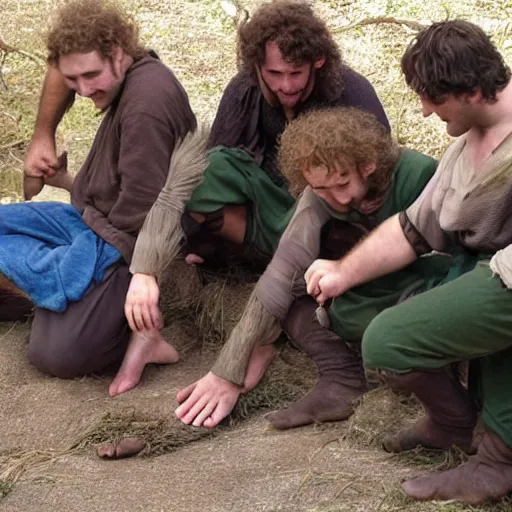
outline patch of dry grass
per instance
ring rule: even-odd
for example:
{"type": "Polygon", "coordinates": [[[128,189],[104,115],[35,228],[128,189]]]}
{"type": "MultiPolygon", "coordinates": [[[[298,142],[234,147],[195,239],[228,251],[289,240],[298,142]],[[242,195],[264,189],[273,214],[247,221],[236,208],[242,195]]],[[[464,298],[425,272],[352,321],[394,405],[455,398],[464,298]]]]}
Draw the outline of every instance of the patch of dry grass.
{"type": "MultiPolygon", "coordinates": [[[[512,60],[512,31],[508,21],[512,14],[511,2],[485,0],[411,1],[367,0],[342,2],[334,0],[317,0],[314,4],[319,14],[324,17],[343,50],[347,62],[372,82],[388,113],[395,135],[400,143],[438,157],[449,142],[443,123],[436,119],[423,120],[417,100],[404,84],[399,68],[399,60],[414,31],[404,25],[381,23],[357,26],[361,20],[384,16],[417,21],[424,24],[447,18],[462,17],[479,23],[494,36],[497,45],[510,64],[512,60]]],[[[127,10],[134,15],[140,24],[142,37],[146,44],[157,51],[164,62],[171,66],[187,90],[194,110],[200,119],[212,120],[223,89],[236,71],[235,56],[235,20],[223,9],[220,0],[168,0],[121,0],[127,10]]],[[[6,90],[0,83],[0,116],[2,123],[0,134],[0,197],[21,199],[20,178],[16,175],[22,171],[22,154],[32,130],[44,73],[44,33],[55,2],[48,0],[5,0],[2,4],[3,23],[1,36],[7,44],[34,55],[33,59],[16,52],[8,53],[2,67],[6,90]],[[13,153],[12,147],[21,149],[13,153]]],[[[90,102],[79,100],[62,122],[58,132],[58,147],[69,151],[70,170],[78,170],[91,143],[99,121],[90,102]]],[[[241,0],[232,3],[251,11],[263,2],[256,0],[241,0]]]]}

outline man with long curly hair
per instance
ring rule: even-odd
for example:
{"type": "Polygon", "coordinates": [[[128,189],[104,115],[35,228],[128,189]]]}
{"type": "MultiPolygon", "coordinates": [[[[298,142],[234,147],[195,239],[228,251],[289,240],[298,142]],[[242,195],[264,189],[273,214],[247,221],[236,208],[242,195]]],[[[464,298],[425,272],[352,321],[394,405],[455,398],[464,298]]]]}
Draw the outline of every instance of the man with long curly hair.
{"type": "Polygon", "coordinates": [[[168,177],[170,160],[177,142],[196,128],[196,122],[183,89],[173,74],[155,55],[140,44],[137,25],[115,4],[98,0],[75,0],[64,5],[57,13],[47,39],[48,61],[52,73],[59,73],[68,89],[92,100],[95,106],[104,116],[86,160],[73,181],[65,166],[65,155],[46,161],[45,155],[55,153],[52,137],[42,140],[37,126],[30,152],[39,152],[43,163],[25,166],[25,193],[28,199],[39,192],[45,182],[65,188],[71,193],[71,205],[59,203],[25,203],[0,207],[0,270],[11,280],[28,294],[36,305],[28,349],[29,360],[44,373],[64,378],[70,378],[122,365],[109,390],[113,396],[137,385],[144,367],[148,362],[171,363],[178,359],[175,349],[164,341],[158,331],[132,334],[124,315],[124,301],[131,276],[128,270],[137,234],[168,177]]]}
{"type": "Polygon", "coordinates": [[[420,446],[444,450],[456,445],[464,451],[470,450],[479,407],[485,429],[476,454],[457,468],[418,477],[402,484],[407,495],[420,500],[458,500],[471,504],[498,499],[512,491],[512,396],[510,392],[512,365],[512,73],[487,33],[477,26],[461,19],[435,23],[420,32],[407,48],[401,62],[406,82],[418,95],[425,118],[434,113],[445,122],[448,134],[457,138],[441,158],[436,174],[417,201],[383,223],[349,254],[338,261],[317,260],[306,272],[308,292],[319,301],[323,302],[365,282],[404,268],[433,251],[449,253],[463,249],[474,252],[481,260],[474,269],[445,285],[416,296],[377,315],[365,331],[362,344],[363,360],[368,367],[379,369],[393,389],[414,393],[423,405],[426,413],[417,423],[383,440],[386,451],[398,452],[420,446]],[[470,359],[469,390],[464,389],[448,370],[453,363],[470,359]]]}
{"type": "MultiPolygon", "coordinates": [[[[243,260],[256,259],[259,269],[267,264],[290,217],[295,200],[290,193],[277,161],[278,138],[290,121],[305,112],[322,107],[353,106],[372,112],[388,131],[389,124],[382,106],[371,84],[342,61],[340,51],[326,25],[314,12],[309,3],[303,0],[275,0],[262,6],[239,28],[237,53],[239,72],[226,87],[211,131],[209,162],[203,182],[195,191],[186,209],[182,222],[187,239],[186,250],[188,263],[218,262],[222,265],[234,254],[243,260]]],[[[145,315],[146,323],[151,325],[151,317],[158,316],[157,303],[158,287],[150,269],[145,272],[136,273],[127,297],[128,316],[139,316],[139,311],[153,311],[152,315],[145,315]]],[[[154,252],[154,246],[148,245],[144,252],[154,252]]]]}
{"type": "Polygon", "coordinates": [[[177,415],[184,423],[213,428],[231,411],[240,393],[249,391],[258,383],[275,351],[271,344],[282,329],[289,335],[291,342],[312,358],[318,368],[319,380],[311,392],[287,409],[269,414],[267,418],[275,428],[284,429],[314,423],[344,420],[353,413],[353,401],[365,391],[365,380],[360,355],[346,343],[359,344],[370,321],[381,311],[415,294],[453,278],[475,265],[472,256],[462,253],[455,259],[443,256],[424,259],[391,276],[373,281],[336,298],[327,309],[321,308],[315,316],[317,304],[307,293],[303,276],[305,270],[319,255],[332,260],[339,258],[381,222],[414,202],[434,173],[437,161],[413,150],[398,147],[384,127],[369,113],[354,108],[335,108],[306,113],[288,126],[281,137],[280,156],[281,169],[295,195],[304,190],[298,201],[294,215],[283,235],[273,259],[260,279],[239,323],[235,328],[212,369],[206,376],[179,392],[177,415]]]}

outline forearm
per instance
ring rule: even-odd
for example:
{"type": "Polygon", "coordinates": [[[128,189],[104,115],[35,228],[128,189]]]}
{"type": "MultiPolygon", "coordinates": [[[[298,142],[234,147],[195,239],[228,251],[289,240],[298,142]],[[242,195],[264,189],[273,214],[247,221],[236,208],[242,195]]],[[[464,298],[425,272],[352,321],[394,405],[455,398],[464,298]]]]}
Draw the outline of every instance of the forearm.
{"type": "Polygon", "coordinates": [[[157,199],[147,215],[137,239],[130,268],[131,273],[138,273],[153,274],[159,276],[178,254],[184,234],[181,227],[181,216],[192,193],[202,180],[202,176],[207,165],[206,152],[207,130],[203,127],[192,133],[188,134],[185,138],[176,148],[171,157],[170,169],[166,182],[157,199]]]}
{"type": "Polygon", "coordinates": [[[340,262],[340,271],[343,281],[343,289],[342,293],[356,286],[401,269],[416,260],[418,256],[405,236],[397,214],[384,222],[367,237],[362,241],[346,256],[340,262]]]}
{"type": "Polygon", "coordinates": [[[211,371],[216,375],[242,387],[244,382],[250,357],[255,347],[259,344],[268,344],[274,342],[281,331],[279,323],[275,317],[266,311],[253,291],[242,316],[224,345],[211,371]]]}
{"type": "Polygon", "coordinates": [[[65,112],[72,102],[75,94],[66,86],[63,75],[53,66],[49,66],[42,90],[35,126],[34,137],[45,135],[53,137],[55,135],[56,129],[65,112]]]}

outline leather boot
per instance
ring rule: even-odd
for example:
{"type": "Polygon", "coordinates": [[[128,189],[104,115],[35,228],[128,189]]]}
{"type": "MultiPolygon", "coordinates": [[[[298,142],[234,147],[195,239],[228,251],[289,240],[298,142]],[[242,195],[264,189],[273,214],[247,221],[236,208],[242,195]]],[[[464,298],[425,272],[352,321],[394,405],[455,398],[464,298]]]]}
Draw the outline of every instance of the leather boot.
{"type": "Polygon", "coordinates": [[[473,505],[489,500],[495,500],[503,497],[512,490],[512,449],[495,433],[487,430],[476,455],[472,456],[467,462],[456,468],[448,471],[432,473],[404,482],[402,486],[408,496],[420,500],[458,500],[473,505]]]}
{"type": "Polygon", "coordinates": [[[365,392],[366,388],[362,361],[359,355],[353,351],[332,331],[321,326],[315,316],[317,305],[311,297],[304,297],[295,301],[282,326],[291,338],[291,342],[310,357],[318,368],[319,379],[312,391],[286,409],[268,414],[266,418],[276,429],[286,429],[316,423],[345,420],[354,413],[353,402],[365,392]]]}
{"type": "Polygon", "coordinates": [[[471,446],[473,430],[476,424],[477,416],[476,408],[468,394],[459,381],[444,371],[430,372],[413,371],[403,374],[396,374],[389,372],[383,372],[385,379],[394,391],[413,392],[422,404],[427,414],[409,429],[400,432],[396,435],[387,437],[383,442],[383,447],[386,451],[396,453],[413,449],[419,445],[428,448],[445,450],[455,445],[468,452],[471,446]]]}

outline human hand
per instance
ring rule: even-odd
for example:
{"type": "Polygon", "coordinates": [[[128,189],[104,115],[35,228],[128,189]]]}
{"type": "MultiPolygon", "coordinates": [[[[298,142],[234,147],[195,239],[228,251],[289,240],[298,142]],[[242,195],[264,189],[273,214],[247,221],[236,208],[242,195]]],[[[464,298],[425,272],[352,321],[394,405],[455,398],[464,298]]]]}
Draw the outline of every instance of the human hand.
{"type": "Polygon", "coordinates": [[[218,425],[223,419],[229,415],[235,406],[241,392],[240,388],[229,381],[209,372],[204,377],[178,392],[177,399],[180,405],[175,411],[176,417],[185,424],[191,424],[196,427],[212,428],[218,425]]]}
{"type": "Polygon", "coordinates": [[[44,183],[51,186],[61,188],[67,190],[71,193],[72,182],[73,184],[73,178],[68,172],[68,167],[67,152],[65,151],[57,158],[57,167],[53,170],[55,170],[55,174],[45,176],[44,183]]]}
{"type": "Polygon", "coordinates": [[[308,293],[315,298],[319,304],[323,304],[330,299],[339,296],[345,291],[343,277],[339,261],[327,260],[320,259],[313,262],[307,270],[305,274],[305,279],[308,293]]]}
{"type": "Polygon", "coordinates": [[[27,176],[36,177],[50,177],[56,174],[59,167],[59,159],[57,158],[55,140],[53,136],[49,135],[34,135],[30,143],[24,162],[24,172],[27,176]]]}
{"type": "Polygon", "coordinates": [[[135,273],[132,277],[125,301],[125,315],[128,321],[130,328],[135,332],[140,332],[153,329],[160,330],[163,326],[163,318],[159,306],[159,287],[155,277],[151,274],[135,273]]]}

